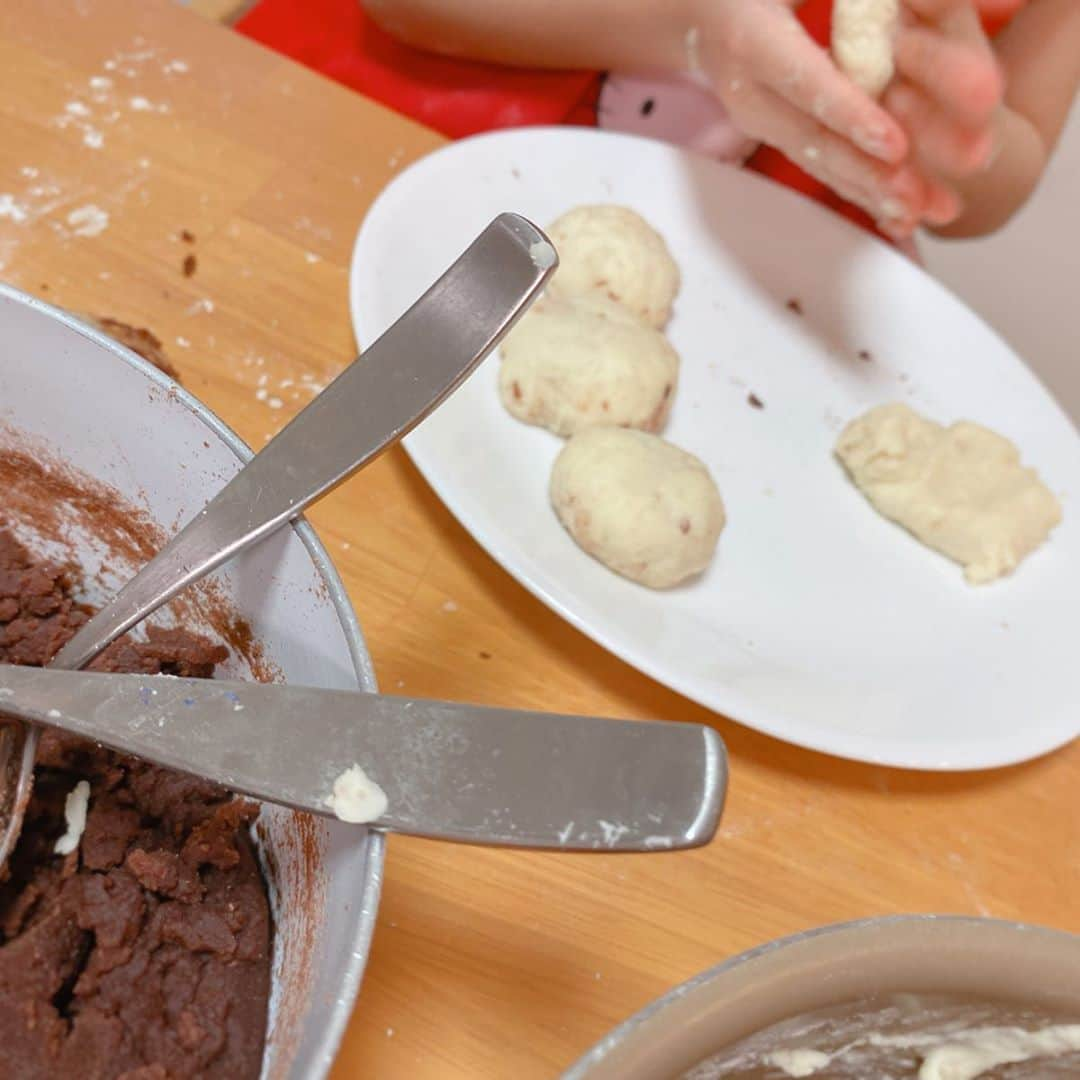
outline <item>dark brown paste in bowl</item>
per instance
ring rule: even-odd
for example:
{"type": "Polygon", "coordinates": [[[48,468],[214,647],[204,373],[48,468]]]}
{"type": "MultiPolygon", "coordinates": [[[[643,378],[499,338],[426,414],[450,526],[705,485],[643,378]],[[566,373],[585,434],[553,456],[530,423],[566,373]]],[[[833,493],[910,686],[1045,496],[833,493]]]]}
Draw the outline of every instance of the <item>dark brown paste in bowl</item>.
{"type": "MultiPolygon", "coordinates": [[[[143,763],[76,738],[47,730],[40,744],[34,791],[23,832],[0,889],[0,1077],[15,1080],[76,1076],[83,1080],[180,1080],[184,1078],[257,1078],[261,1070],[271,975],[271,921],[265,885],[248,834],[258,808],[203,780],[143,763]],[[90,786],[88,817],[78,848],[64,857],[53,850],[66,829],[64,807],[68,794],[84,779],[90,786]]],[[[44,665],[88,615],[72,601],[73,582],[64,568],[36,558],[0,527],[0,663],[44,665]]],[[[226,649],[184,630],[157,630],[145,642],[119,641],[93,664],[97,670],[210,678],[226,649]]]]}

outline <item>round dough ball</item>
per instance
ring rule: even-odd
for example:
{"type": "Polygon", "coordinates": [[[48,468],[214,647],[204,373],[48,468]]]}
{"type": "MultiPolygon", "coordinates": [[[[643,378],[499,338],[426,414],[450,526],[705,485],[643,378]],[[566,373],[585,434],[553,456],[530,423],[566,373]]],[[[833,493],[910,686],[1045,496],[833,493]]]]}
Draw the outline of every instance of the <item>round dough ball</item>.
{"type": "Polygon", "coordinates": [[[563,438],[585,427],[599,425],[632,427],[655,432],[662,427],[668,415],[678,375],[679,357],[662,333],[641,323],[619,305],[598,295],[566,298],[544,297],[521,321],[503,344],[499,384],[501,399],[509,412],[523,422],[547,428],[563,438]]]}
{"type": "Polygon", "coordinates": [[[555,461],[550,484],[550,498],[560,520],[581,548],[616,572],[652,588],[668,588],[701,571],[710,563],[726,519],[721,496],[706,466],[696,457],[653,435],[630,429],[595,427],[572,436],[555,461]]]}
{"type": "Polygon", "coordinates": [[[663,239],[639,214],[625,207],[601,205],[578,207],[561,216],[548,228],[548,235],[559,253],[560,265],[549,286],[549,292],[563,296],[597,292],[621,304],[650,326],[662,329],[669,320],[673,301],[679,289],[680,275],[663,239]]]}

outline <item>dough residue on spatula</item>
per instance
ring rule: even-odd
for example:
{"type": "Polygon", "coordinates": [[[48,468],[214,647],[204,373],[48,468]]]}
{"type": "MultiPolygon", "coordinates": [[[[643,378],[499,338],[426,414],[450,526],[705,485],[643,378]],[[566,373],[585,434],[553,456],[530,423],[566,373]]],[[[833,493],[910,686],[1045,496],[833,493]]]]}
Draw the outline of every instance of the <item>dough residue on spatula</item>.
{"type": "Polygon", "coordinates": [[[334,781],[332,793],[325,801],[339,819],[352,824],[361,824],[376,820],[385,813],[388,803],[387,796],[380,786],[372,780],[358,764],[354,764],[339,775],[334,781]]]}

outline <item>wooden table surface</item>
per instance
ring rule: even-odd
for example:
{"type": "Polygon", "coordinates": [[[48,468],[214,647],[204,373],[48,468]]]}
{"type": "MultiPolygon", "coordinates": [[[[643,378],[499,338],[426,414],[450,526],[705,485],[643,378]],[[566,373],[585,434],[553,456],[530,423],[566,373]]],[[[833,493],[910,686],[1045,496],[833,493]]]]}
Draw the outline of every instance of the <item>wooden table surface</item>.
{"type": "MultiPolygon", "coordinates": [[[[349,587],[385,690],[514,706],[697,721],[715,725],[730,749],[732,784],[721,830],[713,845],[695,852],[631,857],[500,852],[392,838],[373,956],[334,1077],[550,1078],[617,1022],[695,972],[760,942],[816,925],[882,913],[940,911],[1003,916],[1079,931],[1080,830],[1076,824],[1080,744],[1021,767],[970,775],[922,775],[845,762],[784,745],[696,707],[610,656],[544,608],[481,551],[435,498],[401,451],[393,452],[337,492],[311,515],[349,587]]],[[[439,144],[439,138],[164,0],[7,0],[0,8],[0,277],[54,303],[147,326],[161,336],[185,384],[257,448],[355,352],[347,308],[347,266],[356,229],[371,201],[399,169],[439,144]],[[188,254],[197,257],[191,277],[181,269],[188,254]]]]}

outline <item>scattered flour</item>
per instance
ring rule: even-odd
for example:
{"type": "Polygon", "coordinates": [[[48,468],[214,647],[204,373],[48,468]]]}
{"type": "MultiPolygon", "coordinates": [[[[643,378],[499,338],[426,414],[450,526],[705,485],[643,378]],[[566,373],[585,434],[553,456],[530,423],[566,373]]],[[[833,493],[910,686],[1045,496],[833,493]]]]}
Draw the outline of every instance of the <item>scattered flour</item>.
{"type": "Polygon", "coordinates": [[[108,212],[102,209],[95,204],[90,203],[70,211],[65,219],[71,227],[75,236],[92,237],[102,234],[108,226],[110,219],[108,212]]]}
{"type": "Polygon", "coordinates": [[[128,101],[129,106],[133,111],[142,112],[148,112],[167,113],[171,111],[169,106],[164,103],[155,103],[143,96],[133,96],[128,101]]]}
{"type": "Polygon", "coordinates": [[[0,193],[0,219],[8,219],[18,224],[25,222],[28,215],[26,205],[18,202],[11,193],[0,193]]]}
{"type": "MultiPolygon", "coordinates": [[[[288,403],[305,404],[324,389],[332,376],[322,379],[309,372],[303,372],[297,378],[287,376],[279,378],[261,370],[255,378],[254,398],[275,410],[282,409],[288,403]]],[[[256,353],[248,351],[238,358],[238,363],[245,368],[263,369],[267,364],[267,358],[256,353]]],[[[198,309],[194,307],[188,309],[189,315],[198,309]]],[[[212,306],[203,310],[214,310],[212,306]]]]}
{"type": "MultiPolygon", "coordinates": [[[[171,111],[169,105],[152,101],[142,94],[132,94],[123,99],[117,93],[114,77],[108,73],[91,75],[83,87],[75,89],[75,96],[63,106],[60,114],[52,119],[51,124],[60,129],[73,127],[80,133],[82,145],[90,149],[102,149],[106,140],[105,129],[118,123],[126,115],[118,106],[126,105],[131,112],[167,113],[171,111]],[[104,106],[102,110],[95,111],[95,106],[104,106]]],[[[140,73],[138,65],[158,58],[158,51],[153,47],[118,53],[103,62],[102,68],[104,72],[117,73],[134,80],[140,73]]],[[[187,61],[175,59],[165,61],[160,69],[169,75],[188,72],[187,61]]]]}

